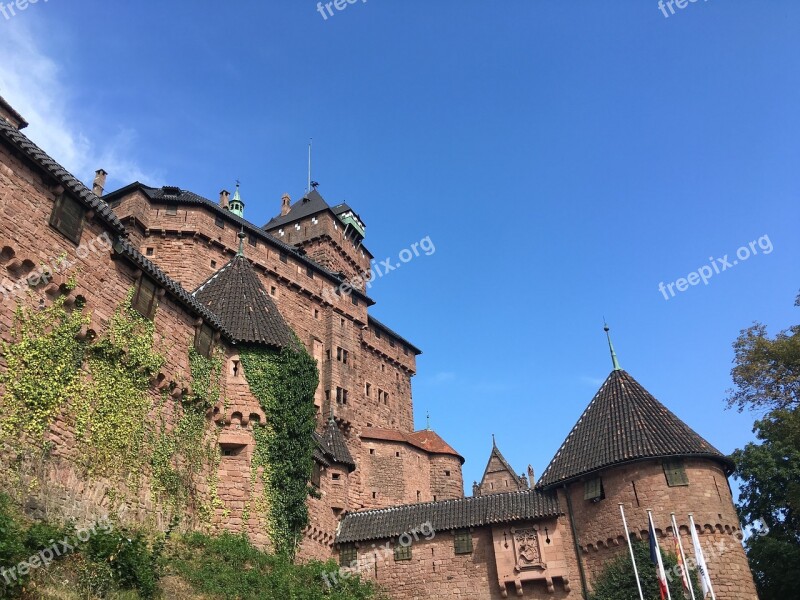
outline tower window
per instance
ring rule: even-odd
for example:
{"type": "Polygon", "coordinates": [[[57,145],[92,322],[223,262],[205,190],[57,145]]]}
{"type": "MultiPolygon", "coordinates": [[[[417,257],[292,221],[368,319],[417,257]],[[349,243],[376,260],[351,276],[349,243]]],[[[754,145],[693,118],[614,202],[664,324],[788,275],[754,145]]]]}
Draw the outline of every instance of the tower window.
{"type": "Polygon", "coordinates": [[[365,393],[366,397],[370,397],[371,395],[371,384],[367,382],[366,384],[365,382],[365,393]]]}
{"type": "Polygon", "coordinates": [[[165,215],[169,216],[173,216],[177,215],[177,206],[174,205],[170,205],[166,207],[165,211],[165,215]]]}
{"type": "Polygon", "coordinates": [[[601,477],[596,477],[585,482],[584,495],[584,499],[597,502],[603,499],[604,495],[601,477]]]}
{"type": "Polygon", "coordinates": [[[341,474],[337,473],[333,473],[332,476],[332,480],[337,481],[339,481],[341,477],[341,474]]]}
{"type": "Polygon", "coordinates": [[[411,560],[412,556],[411,545],[403,545],[399,543],[394,546],[394,557],[395,561],[407,561],[411,560]]]}
{"type": "Polygon", "coordinates": [[[80,242],[85,212],[85,208],[75,200],[63,193],[56,201],[53,208],[50,219],[50,225],[76,244],[80,242]]]}
{"type": "Polygon", "coordinates": [[[473,552],[473,542],[471,533],[467,530],[457,530],[454,534],[454,546],[455,554],[469,554],[473,552]]]}
{"type": "Polygon", "coordinates": [[[370,448],[369,452],[372,456],[373,455],[375,454],[375,450],[374,448],[370,448]]]}
{"type": "Polygon", "coordinates": [[[150,247],[149,246],[146,250],[146,256],[150,257],[154,255],[154,248],[150,247]]]}
{"type": "Polygon", "coordinates": [[[248,239],[249,246],[250,245],[254,247],[257,247],[258,243],[257,237],[253,234],[249,234],[248,239]]]}
{"type": "Polygon", "coordinates": [[[312,268],[307,266],[306,269],[306,276],[312,279],[314,279],[314,273],[312,269],[312,268]]]}
{"type": "Polygon", "coordinates": [[[195,350],[201,355],[210,358],[213,350],[213,341],[214,331],[210,326],[204,323],[201,326],[197,328],[195,338],[195,350]]]}
{"type": "Polygon", "coordinates": [[[448,477],[452,476],[451,475],[451,472],[448,470],[445,471],[445,476],[448,477]]]}
{"type": "Polygon", "coordinates": [[[688,479],[683,461],[679,460],[669,460],[664,462],[664,470],[668,486],[672,487],[685,486],[689,485],[688,479]]]}
{"type": "Polygon", "coordinates": [[[218,263],[214,260],[211,260],[210,262],[211,268],[216,268],[217,264],[218,263]]]}
{"type": "Polygon", "coordinates": [[[348,567],[356,563],[358,559],[357,554],[357,550],[354,544],[346,544],[341,546],[339,550],[340,556],[340,566],[348,567]]]}
{"type": "Polygon", "coordinates": [[[280,261],[284,263],[288,263],[288,256],[285,252],[281,252],[279,256],[280,261]]]}
{"type": "Polygon", "coordinates": [[[215,219],[215,225],[220,228],[224,229],[224,219],[220,216],[216,216],[215,219]]]}
{"type": "Polygon", "coordinates": [[[157,288],[156,283],[142,274],[138,282],[134,296],[131,303],[132,308],[136,310],[144,317],[151,320],[154,318],[158,303],[157,296],[157,288]]]}

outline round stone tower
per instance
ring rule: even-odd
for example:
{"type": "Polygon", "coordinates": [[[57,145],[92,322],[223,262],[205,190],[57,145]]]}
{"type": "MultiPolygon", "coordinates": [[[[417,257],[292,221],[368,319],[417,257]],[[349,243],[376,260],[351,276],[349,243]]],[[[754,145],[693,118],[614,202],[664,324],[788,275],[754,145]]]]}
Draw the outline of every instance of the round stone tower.
{"type": "MultiPolygon", "coordinates": [[[[728,480],[734,464],[701,437],[649,393],[630,375],[619,367],[612,349],[614,369],[584,412],[543,474],[538,486],[558,492],[560,501],[574,527],[584,580],[589,589],[608,561],[627,549],[620,509],[622,504],[633,540],[648,539],[648,509],[652,511],[656,531],[663,551],[673,552],[671,513],[675,515],[689,566],[695,558],[690,536],[689,514],[693,516],[717,600],[757,600],[754,582],[741,541],[742,535],[728,480]]],[[[649,564],[639,566],[640,570],[652,568],[649,564]]]]}

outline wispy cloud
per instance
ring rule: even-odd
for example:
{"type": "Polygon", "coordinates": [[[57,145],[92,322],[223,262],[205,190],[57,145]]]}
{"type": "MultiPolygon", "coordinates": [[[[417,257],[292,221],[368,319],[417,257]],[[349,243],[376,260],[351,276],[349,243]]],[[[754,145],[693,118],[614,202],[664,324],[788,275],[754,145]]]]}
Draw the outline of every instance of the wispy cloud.
{"type": "Polygon", "coordinates": [[[585,384],[585,385],[597,388],[604,383],[604,379],[588,376],[581,376],[580,379],[581,383],[585,384]]]}
{"type": "Polygon", "coordinates": [[[98,115],[82,114],[74,104],[75,93],[66,82],[67,77],[57,61],[47,54],[38,41],[43,38],[22,22],[18,21],[3,28],[0,43],[0,94],[31,123],[24,133],[78,178],[87,183],[91,181],[95,170],[102,167],[109,172],[111,181],[122,184],[134,181],[159,181],[163,179],[159,172],[146,170],[132,157],[136,134],[135,129],[121,128],[99,142],[90,138],[85,132],[92,118],[98,115]]]}

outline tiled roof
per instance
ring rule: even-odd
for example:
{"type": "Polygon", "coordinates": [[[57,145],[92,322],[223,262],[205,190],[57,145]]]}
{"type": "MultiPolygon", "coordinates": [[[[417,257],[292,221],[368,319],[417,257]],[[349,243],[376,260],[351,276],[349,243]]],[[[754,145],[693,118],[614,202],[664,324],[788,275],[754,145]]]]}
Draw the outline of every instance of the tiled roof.
{"type": "Polygon", "coordinates": [[[331,465],[328,459],[330,455],[326,445],[321,436],[314,431],[312,435],[315,442],[315,446],[312,455],[313,459],[320,464],[327,467],[331,465]]]}
{"type": "MultiPolygon", "coordinates": [[[[253,235],[265,243],[292,255],[295,259],[331,280],[337,285],[343,281],[341,277],[308,257],[294,246],[289,245],[243,218],[228,210],[221,207],[216,203],[193,192],[172,186],[165,186],[161,188],[153,188],[139,182],[135,182],[105,195],[104,199],[112,206],[122,198],[134,190],[140,190],[153,201],[162,202],[166,204],[179,204],[198,205],[203,207],[215,214],[234,222],[237,228],[242,229],[247,233],[253,235]]],[[[374,305],[374,301],[358,290],[351,291],[369,306],[374,305]]]]}
{"type": "Polygon", "coordinates": [[[22,152],[29,160],[48,173],[87,208],[94,211],[97,218],[118,236],[113,244],[115,252],[126,258],[151,277],[181,304],[188,308],[195,314],[201,317],[210,325],[230,339],[229,334],[215,314],[197,301],[186,290],[143,255],[126,240],[127,232],[125,228],[104,200],[100,199],[82,183],[4,119],[0,118],[0,139],[4,139],[22,152]]]}
{"type": "Polygon", "coordinates": [[[614,370],[608,377],[574,427],[538,482],[538,486],[552,486],[613,465],[647,458],[699,456],[717,459],[731,469],[731,461],[695,432],[649,393],[630,375],[623,370],[614,370]]]}
{"type": "Polygon", "coordinates": [[[374,439],[386,441],[392,441],[404,443],[432,454],[445,454],[452,455],[458,458],[464,464],[464,458],[432,430],[423,430],[412,433],[406,433],[395,430],[371,427],[367,427],[363,429],[360,437],[363,439],[374,439]]]}
{"type": "Polygon", "coordinates": [[[314,189],[292,205],[289,212],[285,215],[280,215],[270,220],[262,229],[268,230],[327,210],[330,210],[330,207],[320,194],[314,189]]]}
{"type": "Polygon", "coordinates": [[[19,129],[25,129],[29,124],[21,114],[9,103],[0,95],[0,107],[8,113],[15,119],[19,122],[19,129]]]}
{"type": "Polygon", "coordinates": [[[280,348],[290,346],[293,341],[292,333],[248,261],[243,255],[237,254],[233,259],[215,273],[192,293],[196,299],[215,313],[236,343],[246,343],[263,344],[280,348]]]}
{"type": "Polygon", "coordinates": [[[118,235],[127,236],[127,232],[122,224],[106,203],[95,195],[82,183],[54,160],[23,134],[4,119],[0,117],[0,138],[5,139],[18,149],[30,160],[48,173],[78,200],[88,208],[94,211],[99,219],[118,235]]]}
{"type": "Polygon", "coordinates": [[[390,538],[412,531],[429,522],[435,533],[451,530],[517,521],[539,519],[561,515],[556,494],[531,489],[521,491],[417,504],[397,506],[383,509],[355,512],[347,514],[340,524],[336,542],[343,543],[390,538]]]}
{"type": "Polygon", "coordinates": [[[321,436],[325,444],[330,457],[334,462],[348,466],[350,471],[354,470],[356,466],[351,454],[348,448],[343,434],[337,425],[334,419],[329,420],[321,436]]]}
{"type": "Polygon", "coordinates": [[[404,338],[374,317],[370,315],[368,318],[368,324],[376,327],[396,338],[396,339],[404,344],[417,355],[421,355],[422,351],[404,338]]]}

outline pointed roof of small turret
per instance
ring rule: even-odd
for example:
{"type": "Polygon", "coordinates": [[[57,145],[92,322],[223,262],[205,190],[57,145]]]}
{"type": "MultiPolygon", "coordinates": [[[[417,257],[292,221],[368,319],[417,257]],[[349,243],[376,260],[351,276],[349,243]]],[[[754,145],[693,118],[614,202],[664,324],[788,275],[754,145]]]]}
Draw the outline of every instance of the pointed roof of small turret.
{"type": "Polygon", "coordinates": [[[332,414],[321,435],[321,437],[326,446],[330,456],[334,462],[347,466],[351,472],[357,467],[347,446],[344,435],[338,426],[332,414]]]}
{"type": "Polygon", "coordinates": [[[492,450],[488,461],[479,487],[483,488],[484,484],[489,473],[495,473],[499,471],[505,471],[511,476],[512,480],[516,482],[519,489],[524,489],[527,487],[524,482],[522,477],[516,473],[509,463],[502,454],[497,446],[494,434],[492,434],[492,450]]]}
{"type": "Polygon", "coordinates": [[[717,460],[729,470],[733,467],[731,461],[663,405],[629,374],[616,366],[613,370],[577,422],[539,480],[538,486],[550,487],[611,466],[651,458],[686,457],[705,457],[717,460]]]}
{"type": "Polygon", "coordinates": [[[215,273],[191,294],[215,314],[231,334],[234,343],[246,343],[261,344],[281,348],[290,346],[295,342],[292,332],[263,286],[260,279],[243,253],[243,243],[244,233],[240,233],[240,242],[239,251],[233,259],[215,273]]]}

